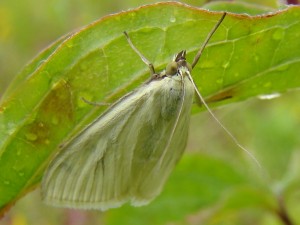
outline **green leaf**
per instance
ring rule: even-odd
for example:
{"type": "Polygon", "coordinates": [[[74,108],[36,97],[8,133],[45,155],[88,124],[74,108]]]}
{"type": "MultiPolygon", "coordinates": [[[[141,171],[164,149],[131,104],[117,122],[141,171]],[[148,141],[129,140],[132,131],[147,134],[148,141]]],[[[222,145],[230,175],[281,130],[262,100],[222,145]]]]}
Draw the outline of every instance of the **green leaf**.
{"type": "MultiPolygon", "coordinates": [[[[187,50],[190,63],[209,32],[221,16],[221,13],[214,13],[173,2],[150,5],[130,11],[108,16],[58,41],[34,59],[19,75],[1,101],[0,115],[0,207],[2,211],[38,184],[51,157],[59,150],[59,146],[81,130],[86,125],[102,113],[107,108],[91,106],[82,101],[82,97],[93,102],[111,103],[141,84],[149,77],[148,69],[129,46],[123,35],[123,31],[127,31],[138,49],[154,64],[157,70],[162,69],[176,53],[183,49],[187,50]]],[[[299,46],[300,26],[299,19],[300,7],[290,7],[285,10],[263,16],[252,17],[232,14],[228,15],[206,48],[200,61],[193,72],[193,76],[202,94],[210,101],[216,101],[215,106],[243,100],[254,96],[276,92],[282,92],[299,87],[300,77],[295,75],[300,70],[299,46]]],[[[199,112],[199,108],[195,106],[193,112],[199,112]]]]}
{"type": "Polygon", "coordinates": [[[35,72],[35,70],[42,66],[43,63],[45,63],[45,59],[47,59],[55,50],[67,37],[63,37],[61,38],[55,42],[50,46],[43,51],[26,66],[23,69],[14,80],[10,85],[8,89],[6,90],[5,95],[2,96],[2,99],[4,99],[14,92],[17,87],[23,82],[26,82],[26,80],[29,76],[35,72]]]}
{"type": "Polygon", "coordinates": [[[261,5],[251,3],[243,2],[227,2],[217,1],[213,1],[203,6],[203,8],[215,11],[223,11],[241,14],[255,15],[264,14],[277,11],[277,9],[261,5]]]}

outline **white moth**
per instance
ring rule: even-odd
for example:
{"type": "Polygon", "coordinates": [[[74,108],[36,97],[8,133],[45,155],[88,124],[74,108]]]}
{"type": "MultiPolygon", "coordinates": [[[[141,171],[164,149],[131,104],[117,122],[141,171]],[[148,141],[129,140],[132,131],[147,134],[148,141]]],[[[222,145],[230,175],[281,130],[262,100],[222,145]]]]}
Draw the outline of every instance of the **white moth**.
{"type": "Polygon", "coordinates": [[[195,85],[190,74],[192,68],[196,65],[205,46],[212,35],[225,17],[225,13],[208,36],[195,58],[191,67],[186,61],[186,52],[182,51],[177,54],[173,62],[169,63],[164,71],[156,74],[152,65],[133,45],[127,34],[125,34],[130,45],[141,57],[144,62],[150,67],[151,79],[140,87],[120,99],[109,108],[77,136],[72,139],[54,158],[50,164],[42,180],[42,195],[45,202],[52,205],[82,209],[97,209],[104,210],[120,206],[126,202],[130,202],[134,206],[146,205],[157,196],[161,191],[172,170],[181,157],[186,146],[192,104],[195,91],[195,85]]]}

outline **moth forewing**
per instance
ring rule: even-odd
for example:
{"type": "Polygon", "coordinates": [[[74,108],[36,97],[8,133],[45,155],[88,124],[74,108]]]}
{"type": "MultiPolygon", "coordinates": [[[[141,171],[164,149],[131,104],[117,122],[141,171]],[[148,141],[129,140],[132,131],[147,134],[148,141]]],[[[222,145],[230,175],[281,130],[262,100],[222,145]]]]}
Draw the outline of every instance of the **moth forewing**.
{"type": "MultiPolygon", "coordinates": [[[[132,179],[131,183],[137,186],[133,189],[135,192],[132,201],[132,205],[141,205],[147,203],[159,194],[166,180],[174,167],[180,158],[186,146],[187,141],[191,107],[192,103],[192,97],[194,93],[194,89],[190,84],[186,85],[186,98],[182,99],[181,81],[174,78],[168,78],[163,80],[161,91],[157,93],[157,96],[152,96],[155,98],[161,98],[158,106],[162,109],[157,111],[158,117],[152,121],[152,127],[144,131],[147,135],[143,144],[143,138],[138,139],[141,146],[137,148],[140,151],[137,151],[133,161],[135,161],[132,179]],[[151,155],[149,158],[144,156],[137,156],[141,154],[149,154],[151,151],[151,155]],[[175,129],[173,133],[175,123],[176,125],[175,129]]],[[[190,81],[185,79],[184,82],[188,82],[190,81]]]]}

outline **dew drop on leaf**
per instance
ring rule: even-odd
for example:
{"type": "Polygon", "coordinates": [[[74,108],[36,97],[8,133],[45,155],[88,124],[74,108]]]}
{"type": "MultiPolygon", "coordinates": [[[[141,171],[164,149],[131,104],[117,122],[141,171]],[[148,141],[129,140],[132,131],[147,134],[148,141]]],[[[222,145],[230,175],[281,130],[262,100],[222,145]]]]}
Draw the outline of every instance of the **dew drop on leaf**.
{"type": "Polygon", "coordinates": [[[175,17],[171,17],[170,20],[170,22],[174,23],[175,21],[176,23],[176,18],[175,17]]]}
{"type": "Polygon", "coordinates": [[[279,29],[275,30],[275,31],[272,36],[273,40],[274,40],[278,41],[283,39],[284,35],[284,30],[280,29],[279,29]]]}
{"type": "Polygon", "coordinates": [[[73,41],[72,40],[68,40],[66,43],[66,46],[69,48],[73,48],[74,46],[73,41]]]}
{"type": "Polygon", "coordinates": [[[218,84],[222,84],[223,80],[224,79],[220,78],[216,80],[217,85],[218,84]]]}
{"type": "Polygon", "coordinates": [[[37,140],[38,136],[34,133],[28,133],[25,135],[27,140],[32,141],[33,141],[37,140]]]}
{"type": "Polygon", "coordinates": [[[228,61],[227,61],[222,64],[222,68],[226,69],[230,66],[230,62],[228,61]]]}
{"type": "Polygon", "coordinates": [[[24,175],[24,172],[20,172],[17,174],[21,177],[25,176],[24,175]]]}
{"type": "Polygon", "coordinates": [[[212,68],[216,66],[214,61],[212,60],[206,60],[204,61],[200,64],[201,68],[205,69],[212,68]]]}

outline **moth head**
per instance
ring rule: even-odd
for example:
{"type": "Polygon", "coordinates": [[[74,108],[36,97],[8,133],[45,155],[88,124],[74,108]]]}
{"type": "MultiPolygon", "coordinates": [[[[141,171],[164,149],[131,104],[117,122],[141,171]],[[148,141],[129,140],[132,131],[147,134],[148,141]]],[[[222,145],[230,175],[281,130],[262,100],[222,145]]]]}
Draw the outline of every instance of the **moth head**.
{"type": "Polygon", "coordinates": [[[186,51],[184,50],[180,52],[175,56],[174,61],[173,61],[167,65],[166,70],[166,74],[169,75],[173,75],[177,74],[180,68],[183,67],[187,68],[190,73],[192,69],[192,68],[188,62],[186,62],[186,51]]]}

